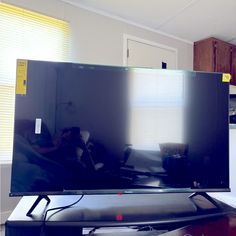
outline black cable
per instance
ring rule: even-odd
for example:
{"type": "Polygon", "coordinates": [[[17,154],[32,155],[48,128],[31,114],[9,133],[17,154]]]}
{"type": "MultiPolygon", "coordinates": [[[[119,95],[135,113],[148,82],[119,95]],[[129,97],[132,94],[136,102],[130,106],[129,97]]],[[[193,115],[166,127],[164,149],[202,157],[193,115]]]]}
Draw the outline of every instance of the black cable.
{"type": "Polygon", "coordinates": [[[43,222],[41,227],[40,236],[44,236],[44,233],[46,232],[44,232],[46,221],[47,216],[48,212],[56,210],[59,210],[55,212],[49,217],[49,218],[55,214],[59,213],[61,211],[71,207],[75,205],[81,201],[84,196],[85,195],[81,195],[79,199],[72,203],[68,205],[59,207],[51,208],[47,210],[46,210],[45,214],[43,218],[43,222]]]}
{"type": "Polygon", "coordinates": [[[88,235],[91,235],[95,233],[95,231],[100,227],[95,227],[89,231],[88,235]]]}
{"type": "Polygon", "coordinates": [[[138,230],[136,231],[153,231],[153,227],[149,225],[145,225],[147,226],[138,227],[138,230]]]}

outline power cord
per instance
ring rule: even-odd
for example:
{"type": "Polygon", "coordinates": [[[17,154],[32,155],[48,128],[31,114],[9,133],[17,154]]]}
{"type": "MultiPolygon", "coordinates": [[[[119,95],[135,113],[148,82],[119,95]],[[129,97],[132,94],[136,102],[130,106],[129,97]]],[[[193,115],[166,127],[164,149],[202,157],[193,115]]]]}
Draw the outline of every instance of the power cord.
{"type": "Polygon", "coordinates": [[[94,234],[99,227],[95,227],[89,231],[88,235],[90,235],[94,234]]]}
{"type": "Polygon", "coordinates": [[[71,207],[75,205],[81,201],[84,196],[85,195],[81,195],[79,199],[72,203],[68,205],[59,207],[51,208],[47,210],[46,210],[45,214],[43,218],[43,222],[41,227],[40,236],[45,236],[45,228],[47,216],[48,212],[57,210],[59,211],[54,212],[49,218],[55,214],[59,213],[59,212],[71,207]]]}

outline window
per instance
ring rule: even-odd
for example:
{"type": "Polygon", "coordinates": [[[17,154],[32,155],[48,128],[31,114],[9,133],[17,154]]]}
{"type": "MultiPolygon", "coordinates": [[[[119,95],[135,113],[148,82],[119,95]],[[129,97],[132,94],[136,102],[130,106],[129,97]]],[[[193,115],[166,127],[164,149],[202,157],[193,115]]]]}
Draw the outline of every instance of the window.
{"type": "Polygon", "coordinates": [[[135,69],[132,73],[134,73],[131,77],[130,92],[130,142],[134,148],[150,150],[159,150],[159,143],[168,142],[175,142],[179,143],[183,141],[184,91],[183,76],[173,71],[173,76],[169,70],[167,74],[165,70],[161,71],[150,70],[148,73],[145,69],[142,74],[143,69],[135,69]],[[135,70],[138,70],[136,76],[135,74],[135,70]]]}
{"type": "Polygon", "coordinates": [[[37,13],[3,3],[0,3],[0,50],[1,54],[0,59],[0,134],[0,160],[10,160],[12,155],[13,133],[14,107],[15,80],[16,74],[16,59],[29,59],[55,61],[62,61],[69,60],[69,25],[67,22],[37,13]]]}

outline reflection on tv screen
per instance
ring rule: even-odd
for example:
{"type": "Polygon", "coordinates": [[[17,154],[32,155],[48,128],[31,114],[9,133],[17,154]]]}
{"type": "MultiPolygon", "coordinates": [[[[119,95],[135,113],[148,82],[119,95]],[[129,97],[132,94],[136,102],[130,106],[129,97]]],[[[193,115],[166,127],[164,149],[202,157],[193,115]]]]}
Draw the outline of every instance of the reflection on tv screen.
{"type": "Polygon", "coordinates": [[[11,195],[50,193],[67,193],[71,191],[87,193],[114,193],[118,191],[143,192],[194,191],[198,190],[219,191],[227,190],[229,186],[228,113],[228,83],[222,83],[221,73],[212,73],[177,71],[142,68],[132,68],[35,61],[28,61],[26,93],[16,94],[15,109],[14,144],[11,189],[11,195]]]}

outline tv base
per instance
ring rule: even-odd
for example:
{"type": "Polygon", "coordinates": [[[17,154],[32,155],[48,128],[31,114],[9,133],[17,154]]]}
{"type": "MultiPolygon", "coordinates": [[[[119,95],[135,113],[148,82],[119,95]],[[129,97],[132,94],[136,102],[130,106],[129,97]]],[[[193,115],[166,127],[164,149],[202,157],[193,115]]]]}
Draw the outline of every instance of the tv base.
{"type": "Polygon", "coordinates": [[[194,200],[195,197],[200,196],[201,196],[207,200],[217,208],[219,209],[221,208],[219,204],[209,195],[205,192],[196,192],[192,194],[189,197],[189,198],[197,209],[198,210],[202,210],[202,208],[198,206],[196,202],[194,200]]]}
{"type": "Polygon", "coordinates": [[[51,201],[49,197],[46,195],[42,195],[38,196],[38,197],[33,204],[29,210],[26,214],[26,216],[31,216],[33,211],[43,198],[44,199],[47,201],[46,207],[48,204],[49,206],[50,201],[51,201]]]}

